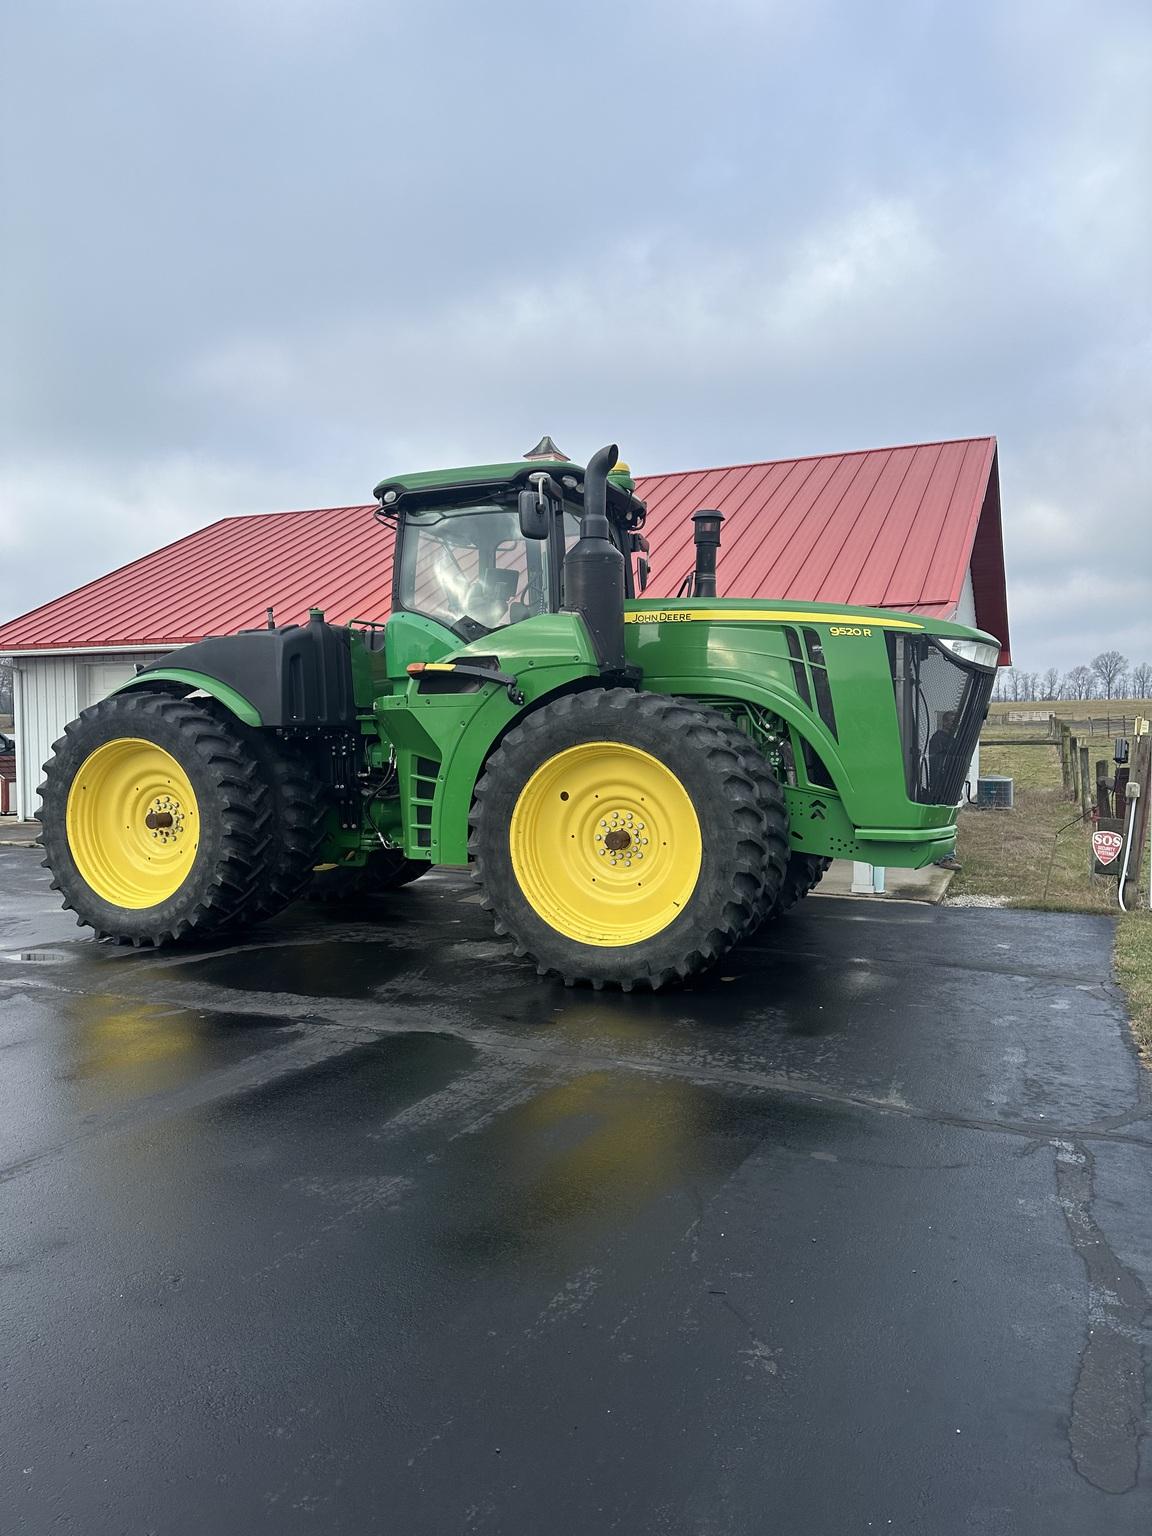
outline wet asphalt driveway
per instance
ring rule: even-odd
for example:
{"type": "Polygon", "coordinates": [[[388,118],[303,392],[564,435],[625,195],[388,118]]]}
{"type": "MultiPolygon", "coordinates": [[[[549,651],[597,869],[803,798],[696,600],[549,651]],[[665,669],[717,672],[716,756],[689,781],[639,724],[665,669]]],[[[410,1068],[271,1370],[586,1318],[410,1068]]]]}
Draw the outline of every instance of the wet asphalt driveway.
{"type": "Polygon", "coordinates": [[[839,1536],[843,1533],[1149,1536],[1152,1519],[1144,1360],[1152,1270],[1152,1106],[1110,978],[1107,919],[813,900],[692,991],[655,998],[564,991],[511,959],[459,877],[437,874],[353,917],[301,907],[241,947],[172,956],[95,947],[55,910],[33,850],[0,848],[0,1532],[79,1533],[593,1536],[839,1536]]]}

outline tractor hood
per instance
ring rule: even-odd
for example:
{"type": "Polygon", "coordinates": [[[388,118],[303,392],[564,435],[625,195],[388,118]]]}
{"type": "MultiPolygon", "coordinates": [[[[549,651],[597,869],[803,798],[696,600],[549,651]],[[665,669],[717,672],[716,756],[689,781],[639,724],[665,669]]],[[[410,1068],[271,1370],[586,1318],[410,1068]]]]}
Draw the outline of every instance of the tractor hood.
{"type": "Polygon", "coordinates": [[[985,632],[937,618],[883,608],[849,607],[837,604],[761,599],[720,598],[712,599],[629,600],[625,606],[625,623],[631,625],[703,623],[754,623],[829,626],[831,635],[856,636],[878,631],[915,633],[973,642],[1000,650],[1000,641],[985,632]]]}

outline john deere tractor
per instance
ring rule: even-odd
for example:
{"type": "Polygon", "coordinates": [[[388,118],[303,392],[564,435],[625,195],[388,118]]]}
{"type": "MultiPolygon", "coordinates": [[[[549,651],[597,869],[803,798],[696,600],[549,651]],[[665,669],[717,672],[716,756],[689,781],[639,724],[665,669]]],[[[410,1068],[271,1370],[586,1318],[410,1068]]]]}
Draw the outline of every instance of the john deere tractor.
{"type": "Polygon", "coordinates": [[[544,972],[572,981],[656,989],[692,977],[808,891],[834,856],[916,868],[952,850],[956,806],[990,693],[1000,646],[990,635],[912,614],[786,601],[717,600],[714,569],[721,515],[704,508],[695,514],[696,566],[677,600],[646,601],[645,507],[612,445],[580,469],[550,445],[523,462],[405,475],[378,484],[376,513],[396,534],[391,616],[336,627],[315,609],[307,622],[207,639],[164,656],[68,726],[46,768],[41,817],[46,863],[65,902],[99,937],[153,946],[216,936],[273,916],[318,880],[386,890],[435,866],[468,866],[499,933],[544,972]]]}

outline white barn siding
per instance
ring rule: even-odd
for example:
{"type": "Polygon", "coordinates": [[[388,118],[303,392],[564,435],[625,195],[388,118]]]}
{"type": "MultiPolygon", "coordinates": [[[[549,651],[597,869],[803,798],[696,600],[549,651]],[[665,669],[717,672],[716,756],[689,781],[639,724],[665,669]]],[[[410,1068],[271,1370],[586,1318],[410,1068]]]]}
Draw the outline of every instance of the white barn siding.
{"type": "MultiPolygon", "coordinates": [[[[953,618],[955,622],[973,628],[980,628],[977,623],[971,569],[966,572],[962,593],[953,618]]],[[[968,775],[965,797],[974,801],[976,797],[977,781],[980,774],[980,747],[978,742],[973,756],[968,775]]]]}
{"type": "Polygon", "coordinates": [[[34,819],[40,806],[36,790],[43,779],[42,767],[65,726],[85,708],[132,674],[136,665],[154,658],[156,651],[125,652],[49,653],[14,658],[14,733],[16,737],[16,815],[23,819],[34,819]]]}

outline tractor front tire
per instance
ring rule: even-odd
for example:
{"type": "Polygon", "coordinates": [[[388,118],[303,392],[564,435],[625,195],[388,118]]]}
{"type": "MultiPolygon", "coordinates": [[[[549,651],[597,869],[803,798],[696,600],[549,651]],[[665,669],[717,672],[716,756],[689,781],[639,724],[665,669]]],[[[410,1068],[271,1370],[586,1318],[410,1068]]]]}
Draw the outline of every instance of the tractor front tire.
{"type": "Polygon", "coordinates": [[[717,723],[740,758],[741,766],[753,781],[758,798],[764,810],[769,833],[769,858],[774,867],[772,875],[766,882],[760,899],[751,913],[742,937],[750,937],[773,915],[783,896],[794,856],[789,855],[789,828],[787,804],[784,791],[772,767],[755,742],[727,716],[715,711],[717,723]]]}
{"type": "Polygon", "coordinates": [[[819,883],[832,861],[823,857],[793,852],[789,858],[787,868],[776,898],[767,914],[769,920],[779,919],[789,911],[819,883]]]}
{"type": "Polygon", "coordinates": [[[272,797],[242,728],[199,703],[160,693],[131,692],[112,696],[83,711],[55,744],[40,788],[43,860],[66,906],[99,937],[152,946],[211,935],[233,922],[247,920],[262,884],[272,831],[272,797]]]}
{"type": "Polygon", "coordinates": [[[784,830],[768,812],[727,726],[709,711],[666,696],[613,689],[567,695],[533,712],[508,734],[489,760],[475,789],[470,846],[483,903],[494,915],[497,932],[513,939],[518,953],[533,959],[540,974],[555,973],[566,982],[657,989],[687,979],[711,966],[746,932],[757,911],[774,899],[787,851],[784,830]]]}

